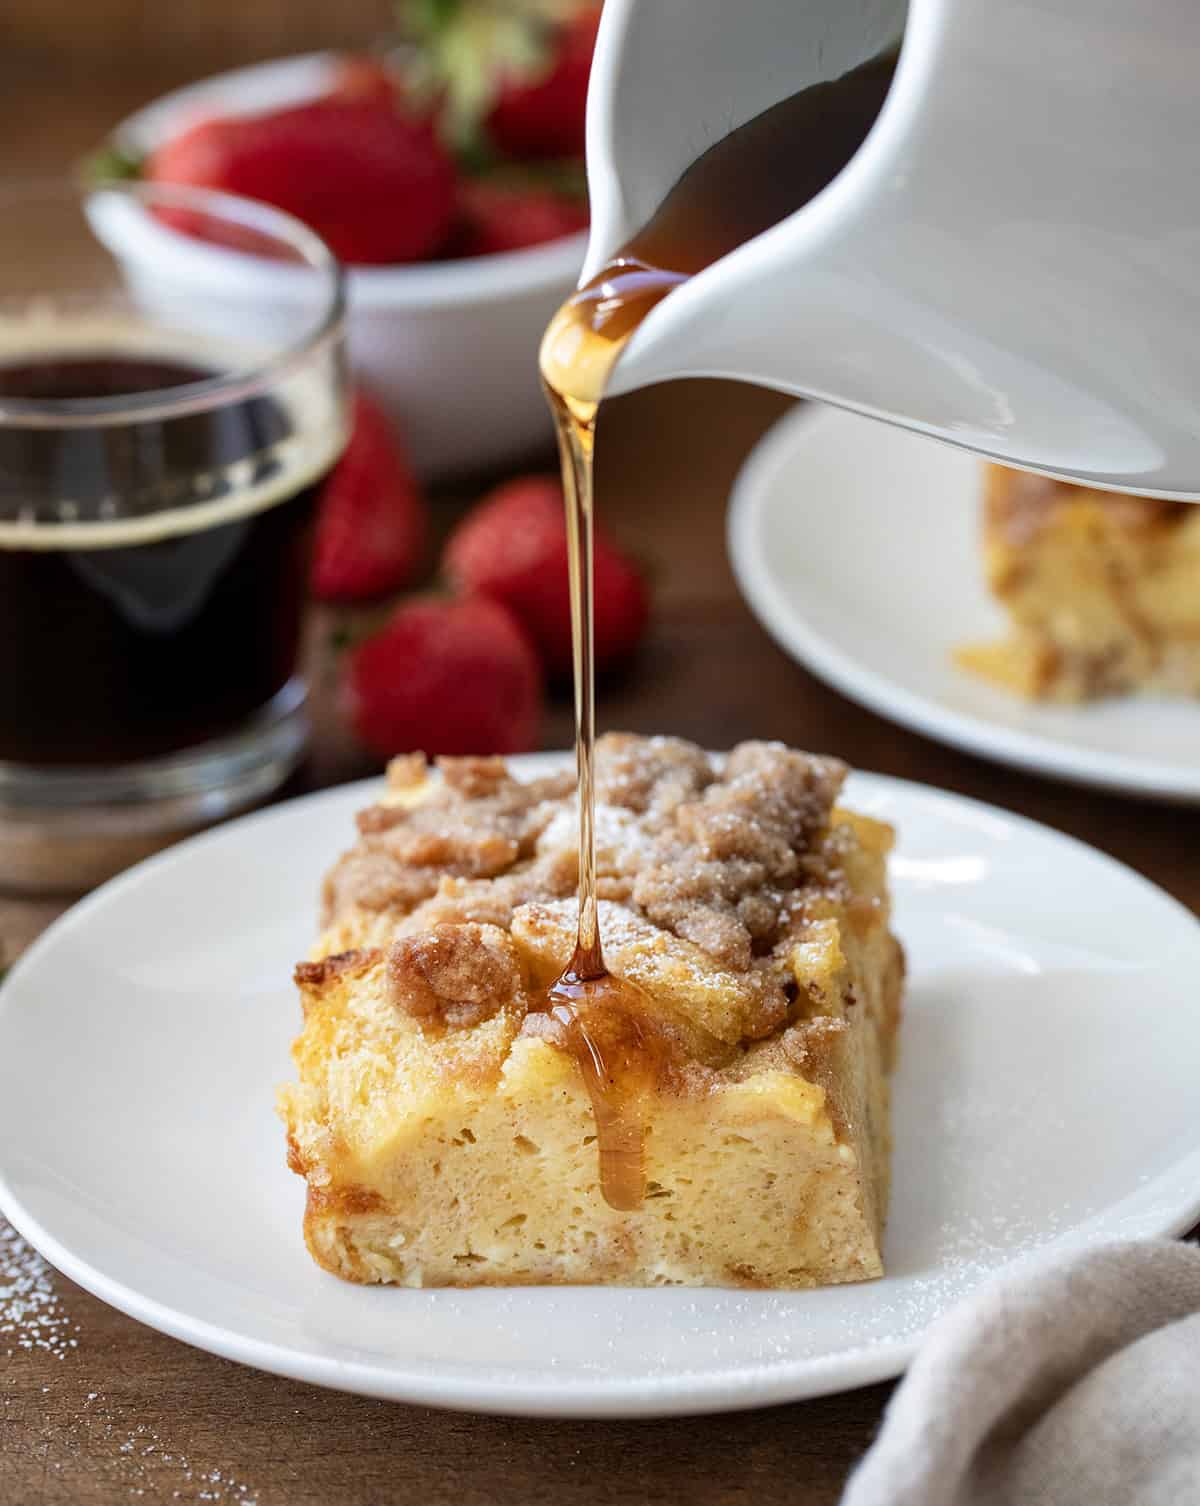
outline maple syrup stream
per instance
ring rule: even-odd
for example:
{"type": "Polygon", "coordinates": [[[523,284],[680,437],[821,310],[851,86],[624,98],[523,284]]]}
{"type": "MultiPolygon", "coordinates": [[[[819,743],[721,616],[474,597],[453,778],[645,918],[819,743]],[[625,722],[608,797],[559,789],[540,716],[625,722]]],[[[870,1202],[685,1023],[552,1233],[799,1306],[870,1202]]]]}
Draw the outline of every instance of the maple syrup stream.
{"type": "Polygon", "coordinates": [[[546,330],[539,357],[543,383],[555,422],[563,476],[570,578],[579,812],[578,934],[573,958],[542,1001],[554,1041],[578,1063],[595,1117],[602,1194],[615,1210],[638,1209],[644,1194],[643,1149],[647,1102],[667,1066],[669,1053],[650,1001],[636,985],[607,972],[599,932],[594,822],[593,461],[597,417],[607,381],[624,345],[651,309],[686,279],[801,207],[832,180],[858,149],[879,112],[894,72],[895,52],[886,53],[837,79],[797,93],[740,127],[709,150],[684,173],[648,224],[562,306],[546,330]]]}

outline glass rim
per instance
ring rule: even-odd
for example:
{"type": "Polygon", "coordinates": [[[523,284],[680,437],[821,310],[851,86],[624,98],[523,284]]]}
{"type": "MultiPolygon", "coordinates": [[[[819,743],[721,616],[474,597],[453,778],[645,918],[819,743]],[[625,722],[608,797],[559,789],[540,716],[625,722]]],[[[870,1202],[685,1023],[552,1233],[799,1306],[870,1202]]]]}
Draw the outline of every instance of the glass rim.
{"type": "MultiPolygon", "coordinates": [[[[298,250],[305,264],[271,263],[272,275],[311,271],[326,281],[319,311],[301,334],[282,343],[280,349],[247,369],[139,393],[81,398],[40,398],[0,397],[0,429],[19,426],[49,429],[112,425],[168,419],[244,401],[266,391],[343,337],[347,305],[345,268],[321,237],[296,217],[274,206],[219,190],[164,183],[143,183],[120,179],[11,179],[0,180],[0,214],[16,214],[22,205],[55,200],[84,206],[94,195],[115,194],[134,204],[196,210],[258,232],[298,250]]],[[[235,249],[192,239],[191,249],[266,263],[267,258],[255,258],[235,249]]],[[[70,291],[86,294],[86,285],[70,291]]]]}

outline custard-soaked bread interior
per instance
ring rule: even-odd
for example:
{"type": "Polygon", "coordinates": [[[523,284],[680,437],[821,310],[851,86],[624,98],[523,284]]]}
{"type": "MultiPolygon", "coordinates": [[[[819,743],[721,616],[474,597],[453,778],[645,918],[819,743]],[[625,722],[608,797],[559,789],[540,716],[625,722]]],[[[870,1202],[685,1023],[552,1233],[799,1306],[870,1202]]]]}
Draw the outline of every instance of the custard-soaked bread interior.
{"type": "Polygon", "coordinates": [[[555,1282],[793,1287],[877,1277],[888,1184],[888,1086],[900,1009],[904,957],[890,929],[886,866],[891,828],[837,805],[845,766],[769,743],[745,743],[716,764],[699,748],[675,739],[610,735],[597,742],[597,833],[601,936],[608,968],[622,986],[590,1016],[587,1053],[573,1052],[546,993],[572,957],[576,922],[577,809],[572,775],[518,781],[499,759],[395,760],[382,801],[359,815],[359,841],[334,866],[324,887],[324,932],[311,958],[296,969],[305,1022],[293,1050],[299,1081],[280,1090],[291,1164],[308,1182],[305,1239],[319,1264],[350,1280],[427,1286],[555,1282]],[[609,1202],[618,1160],[630,1207],[609,1202]]]}
{"type": "Polygon", "coordinates": [[[1192,504],[1103,492],[990,464],[985,471],[983,534],[988,587],[1010,616],[1011,631],[1003,642],[963,647],[957,657],[963,666],[1029,698],[1073,702],[1140,691],[1200,696],[1200,508],[1192,504]]]}

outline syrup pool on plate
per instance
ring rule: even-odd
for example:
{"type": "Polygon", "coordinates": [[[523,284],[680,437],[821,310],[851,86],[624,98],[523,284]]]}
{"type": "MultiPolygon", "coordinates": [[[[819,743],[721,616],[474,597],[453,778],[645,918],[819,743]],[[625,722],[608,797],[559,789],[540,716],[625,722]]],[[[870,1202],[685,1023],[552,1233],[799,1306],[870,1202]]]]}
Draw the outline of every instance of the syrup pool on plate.
{"type": "Polygon", "coordinates": [[[578,1061],[595,1109],[603,1194],[616,1208],[637,1208],[642,1196],[641,1151],[643,1124],[636,1107],[649,1073],[665,1066],[664,1052],[648,1045],[661,1039],[639,1006],[638,990],[609,974],[604,962],[596,898],[593,771],[595,726],[592,609],[593,456],[598,412],[608,380],[624,346],[651,309],[688,278],[801,207],[833,179],[859,148],[882,107],[895,69],[895,53],[890,51],[835,80],[800,91],[735,130],[698,159],[681,177],[650,221],[562,306],[551,322],[540,345],[540,369],[556,426],[563,476],[569,552],[580,826],[578,935],[574,958],[546,996],[545,1010],[557,1024],[556,1041],[578,1061]]]}

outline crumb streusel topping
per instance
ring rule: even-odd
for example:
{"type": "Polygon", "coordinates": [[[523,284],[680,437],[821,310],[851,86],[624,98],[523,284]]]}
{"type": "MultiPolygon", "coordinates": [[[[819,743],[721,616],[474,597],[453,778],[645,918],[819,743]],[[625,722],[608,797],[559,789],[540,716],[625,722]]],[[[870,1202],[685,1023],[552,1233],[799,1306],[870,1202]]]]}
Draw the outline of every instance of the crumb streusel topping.
{"type": "MultiPolygon", "coordinates": [[[[620,972],[623,958],[677,940],[743,1002],[727,1025],[734,1039],[756,1038],[776,1028],[788,1014],[788,965],[798,915],[812,898],[837,886],[836,844],[829,841],[830,816],[846,772],[843,764],[767,742],[741,743],[719,765],[693,744],[672,738],[609,734],[596,743],[597,849],[602,941],[611,966],[620,972]]],[[[337,863],[325,886],[326,924],[358,909],[394,921],[392,972],[406,980],[405,1008],[417,1016],[463,1026],[487,1017],[514,981],[504,935],[516,925],[527,945],[543,948],[552,969],[573,928],[577,865],[574,777],[566,772],[524,783],[511,776],[501,759],[438,759],[441,780],[427,787],[420,757],[397,760],[389,772],[389,795],[359,817],[360,841],[337,863]]]]}

